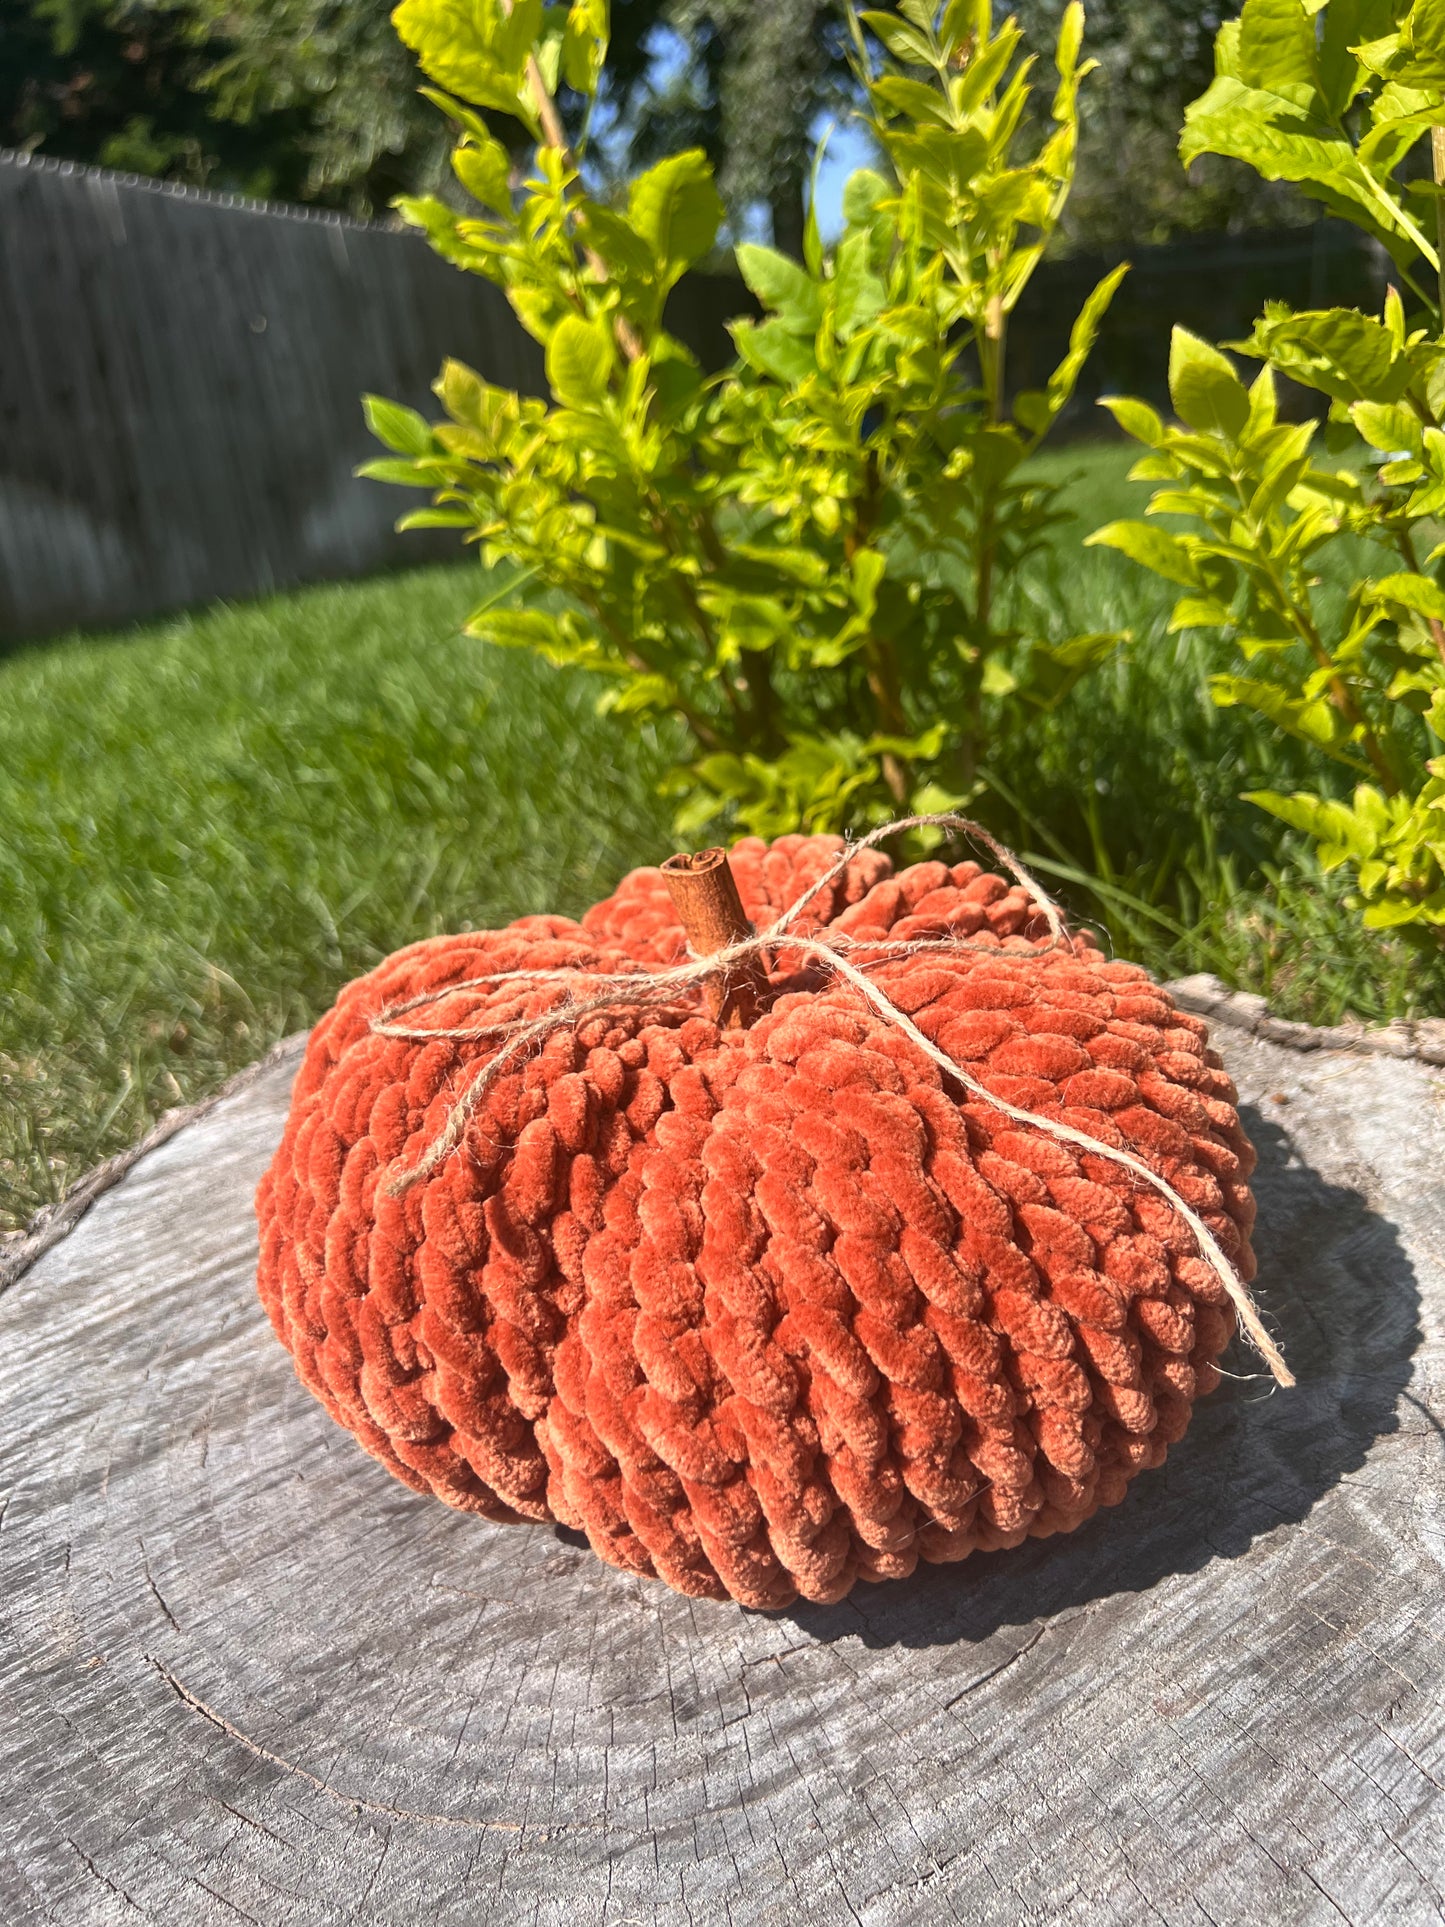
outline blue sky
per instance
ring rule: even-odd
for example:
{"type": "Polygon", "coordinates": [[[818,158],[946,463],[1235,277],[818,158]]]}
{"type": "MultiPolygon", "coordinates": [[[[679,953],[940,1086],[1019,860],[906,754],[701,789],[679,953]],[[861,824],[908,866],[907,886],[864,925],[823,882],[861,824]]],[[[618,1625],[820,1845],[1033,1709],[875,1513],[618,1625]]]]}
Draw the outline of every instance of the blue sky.
{"type": "MultiPolygon", "coordinates": [[[[857,122],[849,120],[834,125],[825,153],[818,184],[818,219],[821,232],[825,241],[835,238],[842,228],[841,195],[847,178],[860,167],[871,164],[873,159],[867,134],[857,122]]],[[[815,131],[820,138],[827,123],[815,131]]]]}
{"type": "MultiPolygon", "coordinates": [[[[843,227],[841,205],[844,186],[850,174],[871,161],[870,143],[858,123],[847,118],[831,123],[823,116],[812,130],[815,141],[830,133],[818,183],[818,221],[825,242],[835,239],[843,227]]],[[[669,28],[656,29],[647,44],[654,67],[654,82],[661,90],[681,72],[687,53],[682,39],[669,28]]],[[[767,217],[761,208],[745,224],[747,239],[766,239],[767,217]]],[[[611,123],[603,102],[593,138],[606,142],[611,123]]]]}

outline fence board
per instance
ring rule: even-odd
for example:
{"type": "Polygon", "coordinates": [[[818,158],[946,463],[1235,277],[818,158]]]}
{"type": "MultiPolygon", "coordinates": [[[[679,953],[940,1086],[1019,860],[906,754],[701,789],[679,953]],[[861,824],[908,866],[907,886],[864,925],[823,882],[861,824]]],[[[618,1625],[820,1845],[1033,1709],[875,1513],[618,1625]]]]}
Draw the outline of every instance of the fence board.
{"type": "Polygon", "coordinates": [[[542,360],[495,288],[449,268],[411,233],[170,191],[83,169],[39,165],[11,155],[0,162],[0,635],[35,635],[75,624],[118,621],[215,597],[237,596],[455,551],[454,538],[394,535],[399,494],[352,478],[352,468],[376,449],[360,417],[359,394],[372,389],[421,407],[445,353],[469,360],[492,379],[538,391],[542,360]]]}

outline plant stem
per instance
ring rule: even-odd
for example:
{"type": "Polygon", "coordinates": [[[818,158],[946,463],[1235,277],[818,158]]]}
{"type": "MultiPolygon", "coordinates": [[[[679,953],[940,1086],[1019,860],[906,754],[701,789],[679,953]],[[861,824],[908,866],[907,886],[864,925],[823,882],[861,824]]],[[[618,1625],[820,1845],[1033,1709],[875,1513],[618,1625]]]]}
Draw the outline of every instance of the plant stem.
{"type": "MultiPolygon", "coordinates": [[[[992,605],[996,557],[996,499],[994,483],[989,480],[980,499],[977,518],[975,632],[978,671],[981,677],[992,629],[992,605]]],[[[1007,317],[1000,294],[993,294],[986,305],[983,331],[979,339],[980,370],[985,391],[988,422],[995,424],[1002,420],[1006,361],[1007,317]]],[[[971,783],[981,754],[981,694],[976,683],[968,697],[968,722],[958,759],[966,783],[971,783]]]]}
{"type": "MultiPolygon", "coordinates": [[[[1445,197],[1436,197],[1436,220],[1438,251],[1440,262],[1437,279],[1442,325],[1445,325],[1445,197]]],[[[1431,128],[1432,175],[1435,185],[1445,187],[1445,125],[1431,128]]]]}
{"type": "MultiPolygon", "coordinates": [[[[865,650],[867,685],[875,703],[879,720],[889,734],[906,735],[908,727],[901,699],[897,661],[892,646],[871,632],[865,650]]],[[[878,509],[881,481],[875,452],[871,449],[865,454],[862,483],[857,496],[852,525],[844,536],[844,556],[850,566],[870,538],[878,509]]],[[[882,774],[895,804],[906,803],[911,787],[911,773],[906,762],[890,750],[881,757],[882,774]]]]}
{"type": "MultiPolygon", "coordinates": [[[[635,642],[625,634],[596,599],[587,599],[585,605],[592,616],[612,638],[620,653],[636,673],[646,675],[667,675],[658,666],[650,662],[637,648],[635,642]]],[[[678,713],[704,749],[716,751],[724,746],[717,732],[682,696],[669,675],[666,680],[673,684],[673,699],[678,713]]]]}
{"type": "MultiPolygon", "coordinates": [[[[1397,546],[1408,569],[1413,574],[1422,574],[1411,531],[1408,526],[1401,525],[1395,530],[1397,546]]],[[[1436,617],[1425,617],[1426,623],[1441,660],[1445,665],[1445,623],[1436,617]]],[[[1445,206],[1438,217],[1445,223],[1445,206]]],[[[1431,130],[1437,133],[1445,133],[1445,130],[1431,130]]]]}
{"type": "MultiPolygon", "coordinates": [[[[871,638],[867,650],[867,682],[885,727],[890,734],[905,735],[907,730],[907,721],[902,708],[898,685],[896,661],[892,649],[871,638]]],[[[892,751],[885,751],[881,758],[882,773],[894,802],[901,805],[907,802],[911,784],[911,775],[908,763],[892,751]]]]}
{"type": "MultiPolygon", "coordinates": [[[[674,571],[674,577],[693,625],[702,641],[710,663],[718,668],[718,677],[733,717],[735,729],[740,739],[744,734],[744,718],[735,681],[718,664],[719,651],[716,634],[691,580],[681,569],[674,571]]],[[[683,553],[672,518],[665,508],[653,501],[646,510],[655,533],[675,560],[680,560],[683,553]]],[[[740,740],[739,747],[747,747],[740,740]]]]}
{"type": "Polygon", "coordinates": [[[1238,470],[1230,477],[1242,512],[1253,532],[1262,560],[1262,568],[1272,590],[1278,612],[1283,615],[1312,654],[1320,668],[1330,673],[1329,700],[1351,729],[1360,731],[1360,746],[1388,796],[1398,794],[1400,786],[1387,761],[1374,730],[1360,708],[1321,637],[1307,602],[1299,602],[1277,567],[1264,531],[1248,514],[1249,496],[1238,470]]]}
{"type": "Polygon", "coordinates": [[[761,754],[774,757],[781,753],[784,743],[775,721],[775,692],[772,679],[772,650],[762,650],[750,653],[746,679],[753,719],[754,740],[761,754]]]}
{"type": "MultiPolygon", "coordinates": [[[[529,55],[526,66],[527,79],[546,144],[556,150],[570,169],[576,171],[576,165],[556,103],[548,91],[536,55],[529,55]]],[[[627,317],[618,311],[613,318],[614,333],[619,347],[628,361],[636,361],[643,353],[641,340],[627,317]]],[[[603,258],[592,248],[583,246],[581,250],[584,261],[596,280],[604,285],[610,280],[610,272],[603,258]]],[[[510,0],[503,0],[505,10],[510,13],[510,0]]]]}
{"type": "Polygon", "coordinates": [[[1400,786],[1389,766],[1373,729],[1359,708],[1343,677],[1339,674],[1312,620],[1291,601],[1290,607],[1297,629],[1314,655],[1320,667],[1332,671],[1329,700],[1352,729],[1359,729],[1361,745],[1386,794],[1392,796],[1398,793],[1400,786]]]}
{"type": "Polygon", "coordinates": [[[996,423],[1002,416],[1006,348],[1007,317],[1000,294],[995,294],[989,299],[985,313],[985,337],[991,345],[988,368],[985,373],[989,420],[996,423]]]}
{"type": "Polygon", "coordinates": [[[965,726],[953,760],[959,782],[964,791],[970,790],[979,774],[980,740],[982,733],[981,689],[979,682],[975,681],[968,688],[964,698],[965,712],[965,726]]]}
{"type": "MultiPolygon", "coordinates": [[[[775,692],[772,679],[772,651],[751,652],[743,680],[750,697],[753,742],[761,754],[772,757],[782,753],[785,744],[775,721],[775,692]]],[[[719,574],[727,569],[727,556],[708,508],[696,512],[693,524],[710,567],[719,574]]]]}

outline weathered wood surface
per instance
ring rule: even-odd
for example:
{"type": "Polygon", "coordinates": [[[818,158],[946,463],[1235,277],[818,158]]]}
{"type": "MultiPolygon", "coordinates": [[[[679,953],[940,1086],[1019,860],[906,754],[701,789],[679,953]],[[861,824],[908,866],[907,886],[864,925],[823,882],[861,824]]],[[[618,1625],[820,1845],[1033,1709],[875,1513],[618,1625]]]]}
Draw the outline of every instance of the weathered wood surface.
{"type": "Polygon", "coordinates": [[[282,1124],[289,1072],[282,1066],[148,1157],[0,1302],[0,1921],[222,1923],[868,1923],[1439,1921],[1445,1877],[1440,1390],[1445,1247],[1445,1121],[1429,1067],[1327,1053],[1309,1057],[1223,1034],[1260,1149],[1262,1294],[1302,1384],[1284,1395],[1257,1377],[1225,1384],[1164,1468],[1077,1535],[770,1618],[686,1600],[607,1570],[568,1536],[541,1528],[497,1529],[412,1496],[359,1451],[298,1386],[253,1297],[251,1190],[282,1124]]]}

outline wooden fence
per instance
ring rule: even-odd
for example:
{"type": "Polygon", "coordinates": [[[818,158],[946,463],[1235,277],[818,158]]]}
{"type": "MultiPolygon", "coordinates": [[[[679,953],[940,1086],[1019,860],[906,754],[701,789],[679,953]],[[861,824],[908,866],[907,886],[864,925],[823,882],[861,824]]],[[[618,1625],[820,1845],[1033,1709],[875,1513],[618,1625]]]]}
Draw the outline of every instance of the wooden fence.
{"type": "MultiPolygon", "coordinates": [[[[40,636],[74,625],[111,624],[172,608],[457,553],[450,531],[395,535],[398,492],[353,479],[352,468],[374,451],[357,400],[368,389],[427,409],[432,376],[450,353],[497,381],[539,392],[542,358],[493,287],[444,265],[415,235],[342,218],[179,190],[119,175],[0,153],[0,637],[40,636]]],[[[1242,333],[1267,294],[1297,303],[1379,299],[1379,264],[1348,229],[1320,228],[1139,252],[1068,425],[1093,430],[1096,393],[1124,388],[1162,399],[1169,322],[1178,319],[1214,338],[1242,333]]],[[[1069,322],[1102,260],[1051,263],[1037,278],[1011,336],[1010,369],[1017,386],[1038,386],[1065,347],[1069,322]]],[[[711,367],[727,353],[726,318],[749,307],[746,291],[728,277],[697,276],[676,291],[669,321],[711,367]]]]}
{"type": "Polygon", "coordinates": [[[414,235],[337,218],[176,191],[81,168],[2,157],[0,172],[0,635],[38,635],[74,624],[110,623],[215,597],[248,596],[290,583],[336,577],[455,550],[454,540],[393,534],[398,492],[355,480],[351,469],[375,450],[357,400],[368,389],[423,407],[440,361],[451,352],[510,385],[540,388],[541,358],[493,287],[447,267],[414,235]]]}

